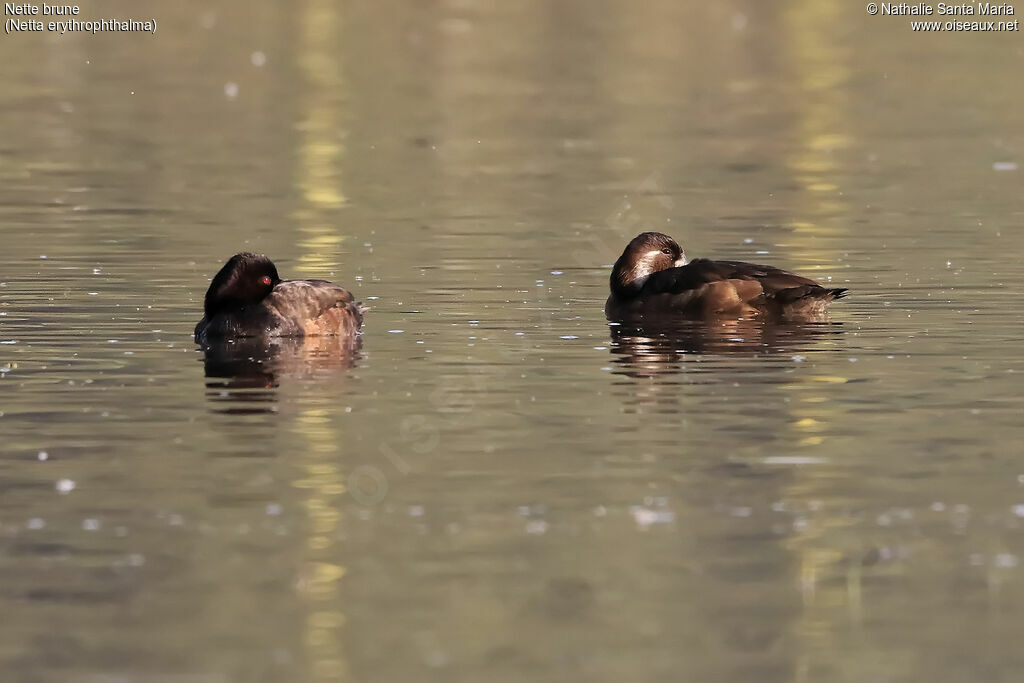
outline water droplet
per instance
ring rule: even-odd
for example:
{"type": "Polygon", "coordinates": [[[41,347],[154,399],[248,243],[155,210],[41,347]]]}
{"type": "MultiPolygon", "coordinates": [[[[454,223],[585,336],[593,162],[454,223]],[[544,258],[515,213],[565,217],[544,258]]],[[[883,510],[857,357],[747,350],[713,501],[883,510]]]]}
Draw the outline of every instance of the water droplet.
{"type": "Polygon", "coordinates": [[[1018,559],[1015,555],[1008,553],[1000,553],[995,556],[994,561],[995,566],[1001,568],[1012,568],[1018,566],[1018,559]]]}
{"type": "Polygon", "coordinates": [[[549,525],[546,521],[538,519],[532,519],[527,522],[525,527],[526,533],[533,535],[543,535],[548,530],[549,525]]]}

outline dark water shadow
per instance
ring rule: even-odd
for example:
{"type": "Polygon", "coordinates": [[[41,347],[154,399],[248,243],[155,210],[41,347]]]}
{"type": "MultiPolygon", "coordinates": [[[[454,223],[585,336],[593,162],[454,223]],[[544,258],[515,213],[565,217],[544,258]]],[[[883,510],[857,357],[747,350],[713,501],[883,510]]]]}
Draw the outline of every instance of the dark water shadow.
{"type": "Polygon", "coordinates": [[[355,366],[361,355],[361,337],[326,336],[320,337],[260,339],[243,339],[202,344],[207,397],[214,412],[229,414],[255,414],[276,412],[277,389],[284,379],[307,379],[323,377],[336,377],[355,366]]]}
{"type": "Polygon", "coordinates": [[[742,357],[775,356],[783,354],[798,355],[821,349],[824,344],[840,338],[845,332],[842,323],[820,322],[802,323],[755,320],[682,320],[664,324],[639,326],[631,323],[612,324],[610,353],[614,356],[615,372],[629,377],[646,378],[675,375],[685,371],[687,361],[697,361],[712,357],[742,357]]]}

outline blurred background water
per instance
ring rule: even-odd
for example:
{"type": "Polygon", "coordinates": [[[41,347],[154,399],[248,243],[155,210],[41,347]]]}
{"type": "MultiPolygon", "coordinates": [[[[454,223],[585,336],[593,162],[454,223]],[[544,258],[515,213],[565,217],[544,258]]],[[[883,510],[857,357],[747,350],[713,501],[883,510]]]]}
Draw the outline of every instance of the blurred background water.
{"type": "Polygon", "coordinates": [[[1017,638],[1024,611],[1024,345],[1021,69],[1024,53],[1019,33],[912,33],[908,17],[869,17],[861,4],[832,0],[673,2],[434,0],[167,3],[114,1],[83,6],[79,18],[156,18],[156,34],[5,34],[0,42],[0,671],[7,681],[732,681],[1017,681],[1024,661],[1017,638]],[[609,327],[602,314],[610,264],[631,236],[650,228],[677,236],[689,254],[773,263],[852,290],[826,326],[688,325],[666,334],[609,327]],[[190,339],[210,275],[240,249],[270,254],[284,276],[333,278],[370,306],[362,349],[349,357],[326,343],[292,344],[221,357],[204,353],[190,339]]]}

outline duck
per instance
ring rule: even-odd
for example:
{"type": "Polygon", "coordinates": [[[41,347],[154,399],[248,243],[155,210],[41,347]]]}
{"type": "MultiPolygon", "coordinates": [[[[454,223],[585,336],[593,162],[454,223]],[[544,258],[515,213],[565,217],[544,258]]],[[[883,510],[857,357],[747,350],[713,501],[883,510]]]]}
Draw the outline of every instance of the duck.
{"type": "Polygon", "coordinates": [[[231,257],[213,278],[204,298],[204,315],[195,327],[194,336],[197,343],[240,338],[314,337],[319,336],[353,336],[358,334],[367,308],[355,300],[351,292],[333,283],[323,280],[281,280],[275,265],[267,256],[244,252],[231,257]]]}
{"type": "Polygon", "coordinates": [[[631,239],[614,265],[610,278],[610,294],[604,309],[610,321],[639,321],[664,322],[682,318],[734,318],[791,321],[822,321],[830,303],[845,296],[848,288],[831,288],[811,279],[773,266],[734,261],[713,260],[702,258],[687,260],[685,253],[674,238],[659,232],[644,232],[631,239]]]}

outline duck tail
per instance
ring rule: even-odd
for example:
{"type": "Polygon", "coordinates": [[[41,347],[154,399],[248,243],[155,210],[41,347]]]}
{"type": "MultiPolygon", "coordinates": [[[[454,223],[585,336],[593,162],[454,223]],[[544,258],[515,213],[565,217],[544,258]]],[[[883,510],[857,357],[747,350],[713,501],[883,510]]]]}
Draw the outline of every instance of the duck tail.
{"type": "Polygon", "coordinates": [[[785,305],[794,304],[802,300],[815,300],[828,302],[845,297],[848,290],[847,288],[826,288],[816,285],[805,285],[784,289],[774,293],[774,299],[779,303],[785,305]]]}
{"type": "Polygon", "coordinates": [[[847,294],[849,288],[829,288],[825,290],[825,291],[830,298],[830,300],[834,300],[844,298],[847,294]]]}

